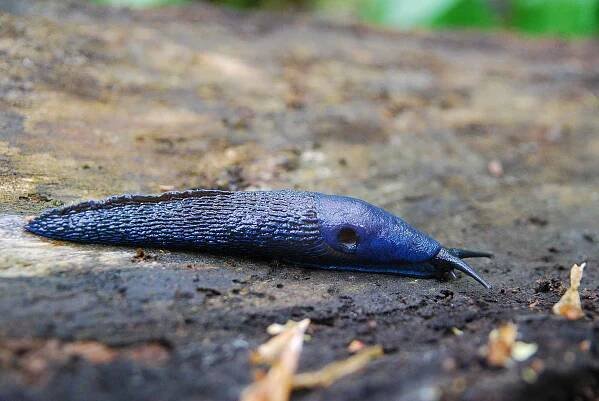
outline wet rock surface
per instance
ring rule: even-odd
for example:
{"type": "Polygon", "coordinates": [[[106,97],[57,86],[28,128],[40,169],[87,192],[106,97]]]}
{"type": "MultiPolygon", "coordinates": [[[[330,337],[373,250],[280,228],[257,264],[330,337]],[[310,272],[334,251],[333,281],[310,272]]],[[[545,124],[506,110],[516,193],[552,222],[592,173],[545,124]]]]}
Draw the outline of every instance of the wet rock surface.
{"type": "Polygon", "coordinates": [[[542,400],[597,399],[599,395],[599,275],[596,268],[599,261],[599,45],[595,42],[565,42],[473,33],[398,33],[298,17],[238,13],[202,5],[141,11],[109,9],[75,2],[0,1],[0,376],[0,400],[234,400],[251,378],[247,352],[268,338],[267,324],[311,317],[313,335],[302,356],[300,371],[346,356],[348,344],[354,339],[383,346],[387,355],[363,371],[328,388],[295,394],[297,400],[542,400]],[[126,192],[157,192],[189,188],[262,189],[293,188],[352,195],[385,207],[449,245],[494,251],[496,259],[472,262],[494,288],[488,291],[465,277],[449,282],[301,269],[273,262],[158,250],[76,245],[38,238],[21,230],[26,218],[46,208],[126,192]],[[504,369],[489,369],[479,351],[492,328],[509,319],[518,325],[522,341],[538,343],[539,351],[529,360],[504,369]],[[571,264],[589,261],[580,289],[586,318],[572,323],[551,315],[551,307],[564,291],[571,264]]]}

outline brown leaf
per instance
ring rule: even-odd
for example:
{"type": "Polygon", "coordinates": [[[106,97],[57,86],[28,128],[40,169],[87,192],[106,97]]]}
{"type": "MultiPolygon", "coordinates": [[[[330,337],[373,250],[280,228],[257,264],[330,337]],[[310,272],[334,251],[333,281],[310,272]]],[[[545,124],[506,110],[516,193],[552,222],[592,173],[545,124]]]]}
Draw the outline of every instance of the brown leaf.
{"type": "Polygon", "coordinates": [[[352,340],[348,346],[347,348],[350,353],[356,353],[361,350],[365,348],[365,344],[362,341],[358,340],[352,340]]]}
{"type": "Polygon", "coordinates": [[[514,361],[523,361],[529,358],[536,353],[538,346],[533,343],[528,343],[517,341],[516,340],[518,334],[516,325],[512,323],[506,323],[491,331],[486,351],[486,356],[487,362],[490,366],[501,367],[507,366],[514,361]]]}
{"type": "Polygon", "coordinates": [[[309,318],[299,322],[289,321],[285,325],[275,324],[269,326],[267,332],[273,336],[270,340],[258,347],[250,356],[250,361],[255,364],[266,364],[271,366],[268,372],[255,375],[255,381],[244,390],[240,397],[240,401],[288,401],[292,390],[300,388],[326,387],[342,377],[353,373],[361,369],[373,359],[383,355],[382,347],[378,346],[363,348],[354,355],[344,360],[331,363],[319,370],[295,375],[306,331],[310,322],[309,318]]]}
{"type": "Polygon", "coordinates": [[[293,376],[297,368],[299,358],[302,349],[304,334],[310,323],[310,319],[305,319],[299,322],[289,322],[282,331],[266,343],[261,345],[252,356],[253,362],[258,363],[266,363],[272,365],[268,373],[255,381],[242,392],[240,399],[242,401],[288,401],[292,388],[293,376]]]}
{"type": "Polygon", "coordinates": [[[128,348],[124,352],[124,356],[136,362],[148,365],[161,364],[165,362],[169,359],[170,355],[169,349],[159,343],[148,343],[128,348]]]}
{"type": "Polygon", "coordinates": [[[316,371],[302,373],[294,376],[293,381],[293,385],[294,389],[302,389],[318,387],[328,387],[336,381],[361,369],[374,359],[381,357],[384,351],[380,345],[365,348],[361,350],[354,355],[344,360],[333,362],[316,371]]]}
{"type": "Polygon", "coordinates": [[[93,341],[80,341],[76,342],[65,344],[62,350],[65,354],[69,355],[78,356],[96,364],[101,364],[110,362],[118,356],[118,352],[101,343],[93,341]]]}
{"type": "Polygon", "coordinates": [[[505,367],[511,358],[511,348],[517,336],[517,329],[515,325],[511,323],[507,323],[491,331],[487,347],[487,363],[492,366],[505,367]]]}
{"type": "Polygon", "coordinates": [[[574,264],[570,271],[570,286],[558,302],[553,307],[553,313],[557,315],[562,316],[570,320],[575,320],[584,317],[584,313],[582,309],[579,293],[578,291],[586,262],[580,265],[574,264]]]}
{"type": "Polygon", "coordinates": [[[303,330],[304,333],[310,322],[308,318],[300,322],[289,321],[286,325],[271,325],[266,331],[274,335],[269,341],[259,346],[257,350],[251,354],[250,359],[253,364],[274,364],[279,358],[282,352],[289,346],[290,342],[298,333],[298,327],[307,326],[303,330]]]}

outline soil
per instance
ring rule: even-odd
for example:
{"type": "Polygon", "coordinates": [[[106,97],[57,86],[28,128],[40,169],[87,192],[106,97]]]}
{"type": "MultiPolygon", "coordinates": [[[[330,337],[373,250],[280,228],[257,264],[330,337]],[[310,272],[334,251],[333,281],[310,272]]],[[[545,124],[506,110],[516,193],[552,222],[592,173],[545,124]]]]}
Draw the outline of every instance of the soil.
{"type": "Polygon", "coordinates": [[[347,345],[353,340],[382,345],[386,354],[363,370],[326,388],[295,393],[293,400],[599,400],[599,64],[599,41],[526,38],[506,33],[452,32],[402,33],[310,17],[236,12],[203,4],[139,11],[92,6],[88,2],[0,0],[0,352],[0,400],[235,400],[252,378],[248,352],[267,339],[266,326],[291,319],[312,318],[311,337],[302,354],[300,370],[312,369],[348,355],[347,345]],[[381,275],[311,270],[247,259],[170,251],[69,244],[36,237],[21,230],[27,217],[50,207],[127,192],[151,193],[190,188],[262,189],[293,188],[356,196],[390,210],[449,246],[493,251],[496,258],[471,262],[494,287],[489,291],[464,276],[445,282],[381,275]],[[505,368],[489,368],[480,350],[492,329],[509,320],[517,324],[521,340],[539,345],[534,357],[505,368]],[[550,313],[565,289],[571,264],[588,261],[581,289],[585,318],[569,322],[550,313]]]}

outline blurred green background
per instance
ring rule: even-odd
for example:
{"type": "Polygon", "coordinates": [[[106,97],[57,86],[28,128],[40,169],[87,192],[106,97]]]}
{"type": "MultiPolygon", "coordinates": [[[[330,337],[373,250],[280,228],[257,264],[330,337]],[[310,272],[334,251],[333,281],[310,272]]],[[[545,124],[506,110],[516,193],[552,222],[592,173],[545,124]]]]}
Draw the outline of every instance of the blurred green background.
{"type": "MultiPolygon", "coordinates": [[[[342,17],[356,17],[365,22],[400,28],[428,27],[435,28],[509,29],[535,34],[569,37],[596,35],[599,31],[599,0],[213,0],[211,2],[237,8],[262,8],[266,9],[307,11],[342,17]]],[[[147,7],[179,4],[196,0],[94,0],[99,3],[133,7],[147,7]]]]}

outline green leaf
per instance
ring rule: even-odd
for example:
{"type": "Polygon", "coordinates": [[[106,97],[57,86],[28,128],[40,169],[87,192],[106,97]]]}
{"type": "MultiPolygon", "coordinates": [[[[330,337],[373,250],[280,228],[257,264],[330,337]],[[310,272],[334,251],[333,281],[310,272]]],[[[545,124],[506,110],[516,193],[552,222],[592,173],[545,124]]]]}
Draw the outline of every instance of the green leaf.
{"type": "Polygon", "coordinates": [[[489,6],[488,1],[482,0],[457,0],[442,14],[432,20],[430,25],[440,27],[474,27],[487,28],[497,26],[499,21],[489,6]]]}
{"type": "Polygon", "coordinates": [[[361,14],[370,21],[400,27],[427,26],[466,26],[489,27],[497,24],[496,19],[485,0],[371,0],[363,4],[367,11],[361,14]]]}
{"type": "Polygon", "coordinates": [[[567,35],[588,35],[599,31],[599,0],[512,0],[512,19],[509,21],[512,26],[527,32],[536,33],[547,33],[567,35]]]}

